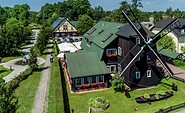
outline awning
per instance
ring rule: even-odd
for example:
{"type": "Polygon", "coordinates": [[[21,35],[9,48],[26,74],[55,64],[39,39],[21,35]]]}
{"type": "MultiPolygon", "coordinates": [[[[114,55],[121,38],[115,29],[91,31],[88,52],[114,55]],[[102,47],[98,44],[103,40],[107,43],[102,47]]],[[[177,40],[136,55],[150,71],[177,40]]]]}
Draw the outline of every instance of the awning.
{"type": "Polygon", "coordinates": [[[66,53],[61,53],[56,56],[59,58],[64,58],[64,54],[66,53]]]}
{"type": "Polygon", "coordinates": [[[69,51],[70,52],[74,52],[78,50],[73,44],[69,43],[60,43],[62,44],[58,44],[58,47],[60,51],[64,52],[69,51]]]}

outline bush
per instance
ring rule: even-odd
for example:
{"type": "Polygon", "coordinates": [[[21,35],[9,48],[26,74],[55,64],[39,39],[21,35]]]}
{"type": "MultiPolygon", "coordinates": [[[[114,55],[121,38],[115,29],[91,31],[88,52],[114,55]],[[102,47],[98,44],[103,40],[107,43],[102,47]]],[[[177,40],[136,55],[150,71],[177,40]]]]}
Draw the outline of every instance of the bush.
{"type": "Polygon", "coordinates": [[[185,66],[185,62],[182,60],[173,60],[173,64],[178,67],[185,66]]]}
{"type": "Polygon", "coordinates": [[[12,80],[11,80],[9,85],[8,86],[9,88],[13,90],[17,88],[21,82],[27,78],[31,73],[32,75],[32,70],[33,69],[29,68],[27,69],[19,75],[12,80]]]}
{"type": "Polygon", "coordinates": [[[108,100],[104,97],[96,97],[94,98],[90,98],[89,101],[89,106],[93,108],[101,108],[103,110],[108,109],[106,108],[110,105],[109,104],[108,100]]]}

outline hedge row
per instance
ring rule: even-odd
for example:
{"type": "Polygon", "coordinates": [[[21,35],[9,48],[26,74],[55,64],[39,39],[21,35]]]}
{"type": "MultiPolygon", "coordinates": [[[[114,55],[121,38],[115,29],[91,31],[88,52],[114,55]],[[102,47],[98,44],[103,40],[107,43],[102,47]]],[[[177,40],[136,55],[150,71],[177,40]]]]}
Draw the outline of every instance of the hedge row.
{"type": "Polygon", "coordinates": [[[17,88],[21,82],[27,78],[28,76],[32,74],[33,70],[31,68],[27,68],[26,70],[21,73],[19,74],[21,75],[16,76],[18,77],[12,78],[14,79],[9,82],[8,87],[12,89],[13,90],[17,88]]]}
{"type": "Polygon", "coordinates": [[[178,67],[185,66],[185,62],[182,60],[173,60],[174,65],[178,67]]]}

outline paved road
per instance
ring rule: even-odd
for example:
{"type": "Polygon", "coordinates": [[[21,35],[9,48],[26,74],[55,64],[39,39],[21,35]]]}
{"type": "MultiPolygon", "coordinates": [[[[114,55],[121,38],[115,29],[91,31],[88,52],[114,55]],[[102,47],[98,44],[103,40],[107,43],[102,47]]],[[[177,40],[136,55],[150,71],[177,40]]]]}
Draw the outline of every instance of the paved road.
{"type": "MultiPolygon", "coordinates": [[[[53,49],[48,49],[49,54],[46,55],[46,61],[44,65],[44,66],[46,69],[42,71],[42,74],[41,79],[39,85],[39,86],[35,99],[34,106],[32,110],[32,113],[44,113],[42,112],[46,113],[47,112],[47,108],[48,100],[47,102],[48,94],[49,87],[50,73],[50,67],[51,65],[50,60],[51,54],[50,54],[52,50],[53,49]]],[[[50,46],[52,46],[51,44],[50,46]]]]}
{"type": "MultiPolygon", "coordinates": [[[[5,63],[1,63],[0,65],[2,65],[6,68],[10,69],[10,67],[15,70],[10,73],[10,74],[3,78],[5,81],[5,82],[9,82],[11,80],[15,77],[17,76],[22,72],[28,67],[28,65],[20,66],[22,65],[17,65],[14,63],[20,60],[23,60],[23,58],[21,58],[19,59],[12,60],[10,61],[5,63]]],[[[24,55],[25,55],[27,59],[29,55],[29,52],[30,48],[35,44],[30,44],[32,45],[24,46],[26,47],[22,50],[24,55]]],[[[32,39],[33,43],[36,43],[36,39],[38,35],[39,30],[38,32],[38,30],[33,30],[32,32],[33,36],[32,34],[33,40],[32,39]]],[[[39,65],[44,63],[45,61],[44,59],[40,58],[38,58],[37,64],[39,65]]]]}

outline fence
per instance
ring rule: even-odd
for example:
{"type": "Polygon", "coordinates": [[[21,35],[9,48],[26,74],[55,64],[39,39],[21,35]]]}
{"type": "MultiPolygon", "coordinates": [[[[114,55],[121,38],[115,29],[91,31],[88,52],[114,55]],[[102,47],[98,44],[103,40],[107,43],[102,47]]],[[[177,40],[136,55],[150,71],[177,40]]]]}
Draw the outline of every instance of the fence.
{"type": "Polygon", "coordinates": [[[167,113],[180,108],[185,107],[185,102],[177,105],[171,106],[167,108],[163,109],[158,109],[160,110],[154,113],[167,113]]]}

